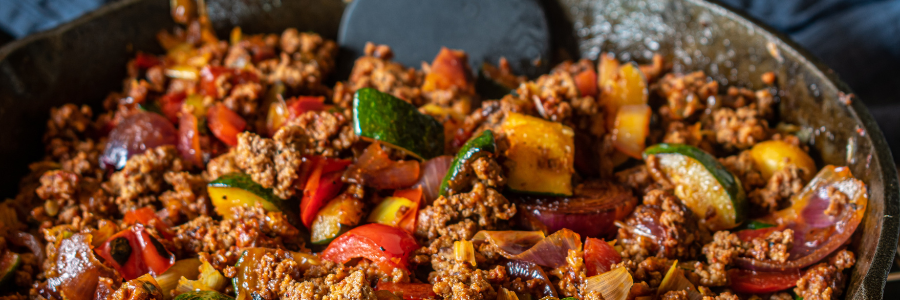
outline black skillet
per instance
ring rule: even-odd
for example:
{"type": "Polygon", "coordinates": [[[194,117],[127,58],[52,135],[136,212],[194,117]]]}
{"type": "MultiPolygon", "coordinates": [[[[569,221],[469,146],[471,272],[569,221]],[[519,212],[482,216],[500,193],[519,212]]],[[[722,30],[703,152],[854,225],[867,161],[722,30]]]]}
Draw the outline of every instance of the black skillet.
{"type": "MultiPolygon", "coordinates": [[[[881,299],[885,280],[897,246],[900,206],[896,169],[883,136],[861,101],[854,99],[849,105],[838,101],[841,94],[850,94],[850,90],[827,68],[787,38],[754,21],[711,3],[695,0],[541,0],[550,30],[550,65],[564,56],[595,58],[600,50],[612,52],[621,58],[645,62],[654,51],[663,54],[677,71],[703,70],[722,83],[759,88],[762,84],[758,76],[767,70],[776,72],[782,96],[780,106],[782,119],[809,128],[813,139],[811,146],[819,163],[848,165],[855,176],[867,183],[870,202],[859,233],[849,247],[858,254],[858,264],[852,271],[846,296],[853,299],[881,299]]],[[[0,167],[0,197],[14,197],[17,191],[17,182],[27,171],[27,163],[40,159],[43,149],[41,139],[50,107],[71,103],[87,104],[99,108],[107,92],[121,89],[121,80],[125,75],[124,66],[135,50],[162,52],[153,37],[157,31],[174,25],[169,16],[168,0],[121,0],[51,31],[13,42],[0,50],[0,167]]],[[[233,26],[240,26],[248,33],[279,32],[288,27],[314,31],[332,39],[337,38],[340,19],[346,4],[338,0],[244,0],[240,1],[208,0],[211,18],[220,36],[226,36],[233,26]]]]}

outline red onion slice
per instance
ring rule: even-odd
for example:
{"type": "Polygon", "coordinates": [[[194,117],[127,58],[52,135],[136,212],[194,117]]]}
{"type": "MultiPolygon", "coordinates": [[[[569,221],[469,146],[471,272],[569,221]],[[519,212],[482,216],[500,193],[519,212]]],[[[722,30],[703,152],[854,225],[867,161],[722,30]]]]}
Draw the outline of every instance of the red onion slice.
{"type": "Polygon", "coordinates": [[[100,159],[101,166],[105,169],[113,168],[117,170],[123,168],[130,157],[144,152],[149,149],[164,145],[176,145],[178,133],[170,121],[163,116],[155,113],[145,112],[138,112],[123,119],[110,133],[105,150],[100,159]]]}
{"type": "Polygon", "coordinates": [[[557,292],[549,278],[542,268],[534,263],[520,260],[511,260],[504,263],[509,276],[515,278],[520,278],[524,281],[528,281],[534,279],[540,280],[543,284],[539,291],[538,299],[542,299],[548,297],[558,298],[557,292]]]}
{"type": "Polygon", "coordinates": [[[847,167],[826,166],[816,176],[799,194],[794,196],[792,206],[761,219],[762,222],[776,225],[775,227],[755,230],[750,232],[743,231],[738,234],[745,238],[762,235],[766,231],[790,229],[794,230],[794,243],[787,262],[762,261],[743,257],[736,259],[736,264],[741,268],[763,271],[783,271],[803,268],[822,260],[847,242],[855,231],[864,215],[868,200],[866,187],[863,182],[854,178],[847,167]],[[829,190],[842,193],[847,196],[848,202],[835,205],[836,210],[830,214],[825,214],[834,196],[829,190]]]}
{"type": "Polygon", "coordinates": [[[633,195],[632,191],[626,187],[607,181],[588,181],[576,187],[572,197],[528,196],[510,196],[517,204],[522,225],[533,230],[545,230],[549,232],[555,232],[561,229],[566,228],[586,237],[603,237],[612,235],[616,232],[615,221],[623,219],[631,213],[637,204],[637,199],[633,195]]]}
{"type": "Polygon", "coordinates": [[[422,187],[423,195],[424,205],[429,205],[440,196],[440,191],[439,189],[442,181],[453,161],[453,156],[446,155],[433,158],[425,162],[422,166],[422,174],[418,181],[412,188],[422,187]]]}
{"type": "Polygon", "coordinates": [[[501,255],[509,259],[531,262],[541,266],[554,268],[567,264],[566,259],[569,250],[581,251],[582,247],[580,236],[576,233],[567,229],[563,229],[547,237],[543,237],[543,233],[539,231],[479,231],[473,238],[473,242],[488,242],[497,247],[501,255]]]}

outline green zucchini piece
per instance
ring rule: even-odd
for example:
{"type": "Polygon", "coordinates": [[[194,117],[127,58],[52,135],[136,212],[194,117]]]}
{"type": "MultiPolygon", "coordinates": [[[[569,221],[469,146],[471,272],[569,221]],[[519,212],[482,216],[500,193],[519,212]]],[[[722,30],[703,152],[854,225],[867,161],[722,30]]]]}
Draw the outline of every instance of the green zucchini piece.
{"type": "Polygon", "coordinates": [[[420,160],[426,160],[443,154],[444,148],[444,129],[442,124],[432,117],[422,113],[413,105],[386,93],[383,93],[371,88],[364,88],[357,91],[354,96],[353,111],[354,133],[364,139],[377,140],[404,151],[420,160]]]}
{"type": "Polygon", "coordinates": [[[259,184],[253,181],[249,175],[241,173],[232,173],[221,176],[208,184],[207,189],[212,203],[215,207],[217,212],[225,218],[229,219],[233,218],[231,208],[244,205],[252,206],[258,203],[262,203],[265,210],[270,211],[282,211],[283,200],[274,195],[271,189],[264,188],[259,184]]]}
{"type": "Polygon", "coordinates": [[[461,177],[466,170],[467,164],[481,157],[494,154],[496,150],[496,147],[493,132],[490,130],[484,130],[482,133],[466,142],[457,154],[441,183],[439,190],[441,195],[448,196],[452,193],[457,192],[453,190],[453,182],[461,177]]]}
{"type": "Polygon", "coordinates": [[[748,222],[743,226],[742,227],[746,229],[750,229],[752,230],[757,229],[761,229],[768,228],[776,226],[775,225],[762,222],[754,220],[748,222]]]}
{"type": "Polygon", "coordinates": [[[4,286],[8,283],[12,282],[15,276],[15,272],[20,266],[22,262],[20,255],[11,251],[7,250],[0,256],[0,286],[4,286]]]}
{"type": "Polygon", "coordinates": [[[195,291],[181,294],[174,298],[174,300],[230,300],[235,299],[230,297],[214,291],[195,291]]]}
{"type": "Polygon", "coordinates": [[[675,187],[675,195],[682,200],[707,227],[712,230],[722,230],[734,228],[743,222],[747,211],[747,199],[740,180],[728,171],[711,155],[693,146],[678,144],[667,144],[663,143],[647,148],[644,152],[645,159],[650,155],[655,155],[658,161],[658,166],[661,171],[675,187]]]}

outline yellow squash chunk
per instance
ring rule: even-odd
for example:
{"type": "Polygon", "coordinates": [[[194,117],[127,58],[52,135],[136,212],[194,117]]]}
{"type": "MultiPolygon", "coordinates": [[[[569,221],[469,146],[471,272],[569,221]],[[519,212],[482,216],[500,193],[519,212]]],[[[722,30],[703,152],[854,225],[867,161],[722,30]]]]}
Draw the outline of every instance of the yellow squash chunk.
{"type": "Polygon", "coordinates": [[[362,216],[362,209],[364,205],[360,200],[345,194],[342,195],[332,200],[319,211],[311,226],[311,241],[316,244],[329,241],[337,236],[344,231],[358,224],[362,216]]]}
{"type": "Polygon", "coordinates": [[[367,221],[371,223],[378,223],[396,227],[405,216],[413,211],[413,209],[416,205],[416,203],[408,199],[401,197],[388,197],[378,204],[368,217],[367,221]]]}
{"type": "Polygon", "coordinates": [[[508,147],[505,154],[507,159],[504,163],[508,170],[508,187],[515,191],[539,194],[562,195],[567,196],[572,194],[572,187],[571,178],[574,171],[574,133],[572,129],[562,124],[538,118],[516,113],[510,113],[501,125],[501,129],[508,141],[508,147]]]}
{"type": "Polygon", "coordinates": [[[641,159],[642,153],[645,147],[645,141],[649,133],[649,126],[652,113],[651,108],[645,104],[640,104],[636,105],[626,105],[619,108],[615,121],[615,126],[613,132],[613,145],[621,152],[637,159],[641,159]]]}
{"type": "Polygon", "coordinates": [[[647,82],[639,68],[635,63],[629,63],[621,65],[616,59],[604,54],[601,57],[598,68],[599,72],[598,81],[600,89],[600,104],[605,107],[607,124],[607,129],[613,129],[615,118],[619,108],[626,105],[632,105],[647,104],[648,98],[647,82]]]}
{"type": "Polygon", "coordinates": [[[275,204],[262,198],[253,193],[243,189],[234,187],[218,187],[208,186],[208,192],[217,213],[227,219],[233,219],[233,214],[230,208],[244,206],[252,207],[257,203],[262,203],[265,210],[278,212],[281,211],[275,204]]]}
{"type": "Polygon", "coordinates": [[[759,143],[752,147],[750,153],[755,166],[760,172],[764,178],[768,180],[774,173],[782,169],[788,165],[793,164],[800,168],[804,168],[808,171],[804,179],[808,181],[812,179],[814,173],[817,169],[813,160],[808,154],[798,147],[783,141],[772,140],[759,143]]]}

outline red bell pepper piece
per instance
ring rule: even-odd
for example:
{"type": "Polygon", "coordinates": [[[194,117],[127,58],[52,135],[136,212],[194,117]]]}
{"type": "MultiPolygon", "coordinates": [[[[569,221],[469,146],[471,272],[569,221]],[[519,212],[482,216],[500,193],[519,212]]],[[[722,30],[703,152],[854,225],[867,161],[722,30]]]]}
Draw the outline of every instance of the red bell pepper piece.
{"type": "MultiPolygon", "coordinates": [[[[200,70],[200,89],[204,94],[217,99],[225,96],[229,91],[225,90],[223,91],[219,91],[217,83],[220,79],[219,78],[223,76],[231,76],[235,73],[232,69],[220,66],[207,66],[200,70]]],[[[228,78],[229,82],[230,78],[228,78]]]]}
{"type": "Polygon", "coordinates": [[[139,223],[146,226],[152,226],[158,231],[163,238],[169,239],[175,236],[169,225],[162,221],[162,219],[158,216],[153,208],[149,207],[145,207],[125,212],[123,220],[127,225],[134,225],[139,223]]]}
{"type": "Polygon", "coordinates": [[[776,292],[796,286],[797,282],[801,277],[800,269],[782,272],[774,272],[754,271],[742,269],[730,269],[727,273],[731,283],[730,287],[736,292],[743,293],[751,293],[755,294],[776,292]]]}
{"type": "Polygon", "coordinates": [[[169,93],[164,95],[159,99],[160,109],[165,116],[173,123],[178,122],[180,112],[187,96],[187,94],[183,91],[181,92],[173,93],[169,93]]]}
{"type": "Polygon", "coordinates": [[[289,113],[288,120],[293,119],[309,111],[319,111],[325,109],[325,103],[324,105],[325,98],[320,96],[299,96],[287,100],[286,103],[289,113]]]}
{"type": "Polygon", "coordinates": [[[587,276],[592,276],[606,272],[610,270],[610,266],[614,264],[620,263],[622,259],[620,254],[610,245],[602,239],[591,238],[587,238],[584,247],[584,262],[586,269],[587,276]]]}
{"type": "Polygon", "coordinates": [[[403,298],[405,300],[437,299],[436,293],[434,293],[432,284],[422,283],[403,283],[383,282],[379,282],[375,289],[377,291],[382,290],[386,290],[394,293],[398,292],[402,292],[403,298]]]}
{"type": "Polygon", "coordinates": [[[153,55],[144,53],[142,52],[138,52],[135,58],[135,65],[142,69],[147,69],[155,66],[161,64],[160,59],[153,55]]]}
{"type": "Polygon", "coordinates": [[[421,186],[416,188],[401,190],[395,190],[393,197],[402,197],[410,200],[415,203],[414,207],[409,209],[413,211],[407,215],[398,225],[398,227],[408,232],[413,233],[415,232],[415,228],[416,220],[423,193],[421,186]]]}
{"type": "Polygon", "coordinates": [[[401,229],[386,225],[376,223],[372,223],[355,228],[340,236],[330,243],[328,247],[321,253],[320,257],[334,262],[345,263],[354,258],[362,257],[370,260],[378,266],[382,272],[389,274],[396,268],[407,269],[408,265],[407,259],[412,252],[420,248],[412,234],[401,229]]]}
{"type": "Polygon", "coordinates": [[[597,74],[591,67],[574,76],[575,84],[579,91],[582,96],[589,96],[596,97],[598,93],[598,81],[597,74]]]}
{"type": "Polygon", "coordinates": [[[170,252],[157,240],[149,234],[141,224],[137,224],[110,237],[101,247],[97,248],[98,254],[105,259],[107,263],[117,270],[127,281],[148,273],[155,276],[164,272],[175,263],[175,256],[170,252]]]}
{"type": "Polygon", "coordinates": [[[197,117],[192,114],[183,114],[179,120],[179,132],[177,144],[177,148],[186,162],[194,166],[203,166],[202,150],[200,144],[200,136],[197,117]]]}
{"type": "Polygon", "coordinates": [[[300,206],[301,214],[301,219],[305,226],[310,227],[317,213],[326,202],[337,196],[343,186],[343,182],[341,178],[344,170],[351,162],[350,160],[334,159],[317,156],[307,157],[306,167],[308,171],[301,171],[300,180],[307,182],[303,186],[303,195],[300,206]]]}
{"type": "Polygon", "coordinates": [[[210,131],[221,141],[230,146],[237,146],[237,135],[245,130],[246,126],[246,122],[241,116],[229,109],[223,104],[220,103],[208,109],[207,114],[207,120],[210,131]]]}

